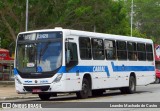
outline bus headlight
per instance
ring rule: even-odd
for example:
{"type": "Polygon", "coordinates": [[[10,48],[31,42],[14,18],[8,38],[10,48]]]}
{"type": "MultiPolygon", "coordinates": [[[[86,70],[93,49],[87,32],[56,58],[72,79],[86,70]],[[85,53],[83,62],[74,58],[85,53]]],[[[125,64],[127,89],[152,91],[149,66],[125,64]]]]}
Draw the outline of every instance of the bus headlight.
{"type": "Polygon", "coordinates": [[[56,78],[55,78],[53,82],[59,82],[61,79],[63,75],[64,74],[58,74],[56,78]]]}

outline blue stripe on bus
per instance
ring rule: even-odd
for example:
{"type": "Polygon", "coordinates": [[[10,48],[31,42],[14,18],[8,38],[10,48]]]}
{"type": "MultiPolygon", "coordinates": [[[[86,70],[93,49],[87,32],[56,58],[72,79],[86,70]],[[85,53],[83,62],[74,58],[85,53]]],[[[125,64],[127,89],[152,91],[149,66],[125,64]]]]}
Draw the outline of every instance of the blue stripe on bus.
{"type": "Polygon", "coordinates": [[[126,65],[119,66],[115,66],[113,62],[111,62],[112,68],[114,72],[118,72],[129,71],[154,71],[155,69],[155,67],[153,66],[124,66],[126,65]]]}
{"type": "MultiPolygon", "coordinates": [[[[62,66],[59,70],[58,73],[72,73],[81,72],[79,73],[88,72],[106,72],[106,75],[109,76],[110,76],[110,72],[109,71],[108,66],[77,66],[74,67],[67,72],[66,71],[66,66],[62,66]],[[106,71],[100,71],[102,70],[98,71],[94,71],[94,68],[97,67],[104,67],[104,70],[106,71]]],[[[155,67],[153,66],[127,66],[123,65],[119,66],[114,65],[113,61],[112,63],[111,61],[111,67],[112,65],[113,72],[121,72],[136,71],[155,71],[155,67]]],[[[17,75],[18,73],[17,69],[15,67],[14,69],[14,75],[17,75]]]]}
{"type": "MultiPolygon", "coordinates": [[[[84,72],[95,72],[93,71],[93,67],[94,67],[96,66],[76,66],[74,67],[67,72],[70,73],[76,73],[77,71],[81,73],[84,72]]],[[[58,73],[62,73],[66,72],[66,66],[63,66],[59,69],[58,73]]],[[[110,74],[107,66],[103,66],[105,67],[105,71],[108,77],[109,75],[110,77],[110,74]]],[[[103,71],[96,71],[99,72],[105,72],[103,71]]]]}
{"type": "MultiPolygon", "coordinates": [[[[77,71],[81,73],[84,72],[95,72],[93,71],[93,67],[94,67],[96,66],[76,66],[74,67],[67,72],[70,73],[76,73],[77,71]]],[[[67,67],[63,66],[59,69],[58,73],[62,73],[66,72],[66,68],[67,67]]],[[[108,77],[109,75],[110,77],[110,74],[107,66],[103,66],[105,67],[105,71],[108,77]]],[[[96,71],[99,72],[105,72],[103,71],[96,71]]]]}
{"type": "MultiPolygon", "coordinates": [[[[112,61],[111,63],[113,71],[114,72],[123,72],[138,71],[155,71],[155,67],[153,66],[124,66],[126,65],[118,66],[114,65],[114,64],[112,61]]],[[[74,66],[76,67],[74,67],[67,72],[70,73],[76,73],[77,71],[81,73],[86,72],[95,72],[93,69],[95,66],[74,66]]],[[[58,73],[62,73],[66,72],[66,67],[64,66],[62,66],[58,72],[58,73]]],[[[101,67],[105,67],[105,71],[108,77],[109,75],[110,77],[110,73],[108,67],[109,66],[103,66],[101,67]]],[[[105,72],[103,71],[95,71],[98,72],[105,72]]],[[[96,66],[96,67],[100,67],[98,66],[96,66]]]]}

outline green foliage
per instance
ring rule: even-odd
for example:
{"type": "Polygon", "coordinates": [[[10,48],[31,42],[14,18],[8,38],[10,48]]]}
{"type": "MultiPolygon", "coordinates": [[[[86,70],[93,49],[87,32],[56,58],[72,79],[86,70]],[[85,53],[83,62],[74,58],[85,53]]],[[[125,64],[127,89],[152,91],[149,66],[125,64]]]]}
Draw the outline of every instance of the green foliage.
{"type": "Polygon", "coordinates": [[[78,8],[75,10],[75,12],[76,16],[80,17],[84,15],[86,13],[91,12],[91,6],[86,6],[88,7],[83,6],[78,8]]]}
{"type": "MultiPolygon", "coordinates": [[[[159,14],[160,12],[160,1],[158,0],[134,0],[134,4],[133,11],[134,9],[133,22],[133,26],[134,30],[137,30],[135,31],[141,34],[138,36],[148,38],[152,39],[156,43],[160,44],[160,37],[159,39],[160,31],[160,18],[159,20],[160,16],[159,14]]],[[[131,0],[127,0],[126,3],[127,11],[128,9],[128,16],[130,13],[129,11],[131,10],[130,8],[131,4],[131,0]]]]}
{"type": "Polygon", "coordinates": [[[133,29],[133,33],[132,31],[133,36],[143,38],[147,38],[146,34],[144,33],[145,34],[141,33],[140,32],[140,31],[136,29],[133,29]]]}
{"type": "MultiPolygon", "coordinates": [[[[52,28],[56,27],[56,26],[65,28],[83,30],[90,31],[94,31],[102,33],[106,33],[122,35],[126,35],[130,36],[130,8],[129,10],[130,4],[130,0],[75,0],[28,0],[29,2],[29,20],[28,29],[30,30],[41,29],[52,28]]],[[[25,31],[25,20],[26,4],[26,0],[1,0],[0,3],[0,36],[3,40],[3,47],[7,47],[12,41],[15,41],[16,36],[19,32],[24,31],[25,31]]],[[[133,30],[133,36],[142,37],[149,37],[148,32],[149,28],[154,27],[153,25],[148,25],[142,28],[141,27],[137,28],[135,24],[133,30]]],[[[149,18],[149,13],[148,15],[146,11],[145,18],[140,19],[140,15],[144,14],[142,13],[136,13],[137,16],[139,16],[139,19],[134,19],[134,24],[135,22],[136,24],[136,20],[141,20],[137,22],[143,23],[141,21],[146,19],[148,20],[149,18]]],[[[152,19],[155,15],[158,21],[158,14],[156,15],[152,14],[152,19]]],[[[139,0],[139,3],[145,2],[143,0],[139,0]]],[[[156,8],[154,8],[154,12],[155,11],[159,10],[156,8]]],[[[137,10],[141,10],[142,8],[137,8],[137,10]]],[[[135,1],[138,3],[138,0],[133,0],[135,1]]],[[[142,24],[146,25],[145,22],[142,24]]],[[[157,33],[158,35],[158,29],[157,31],[156,29],[157,33]]],[[[158,0],[155,1],[158,3],[158,0]]],[[[153,35],[152,39],[155,36],[153,35]]],[[[149,0],[147,1],[151,1],[153,0],[149,0]]],[[[158,27],[155,28],[159,29],[158,27]]],[[[136,6],[138,7],[138,4],[136,6]]]]}

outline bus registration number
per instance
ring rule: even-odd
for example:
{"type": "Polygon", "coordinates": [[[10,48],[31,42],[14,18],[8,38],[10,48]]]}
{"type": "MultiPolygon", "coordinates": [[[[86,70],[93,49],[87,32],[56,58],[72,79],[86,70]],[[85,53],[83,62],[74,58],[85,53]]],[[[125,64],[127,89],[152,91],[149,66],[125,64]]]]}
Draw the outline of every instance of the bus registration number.
{"type": "Polygon", "coordinates": [[[33,88],[32,93],[37,93],[42,91],[39,89],[34,89],[33,88]]]}

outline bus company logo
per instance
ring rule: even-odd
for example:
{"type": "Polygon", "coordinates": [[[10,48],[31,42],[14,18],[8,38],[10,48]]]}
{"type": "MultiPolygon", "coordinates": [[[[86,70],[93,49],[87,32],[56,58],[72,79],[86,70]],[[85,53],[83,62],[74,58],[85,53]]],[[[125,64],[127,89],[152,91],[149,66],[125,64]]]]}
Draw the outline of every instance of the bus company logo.
{"type": "Polygon", "coordinates": [[[27,83],[32,83],[32,81],[30,80],[27,80],[23,82],[27,83]]]}
{"type": "Polygon", "coordinates": [[[93,68],[93,72],[105,72],[105,66],[94,66],[93,68]]]}

